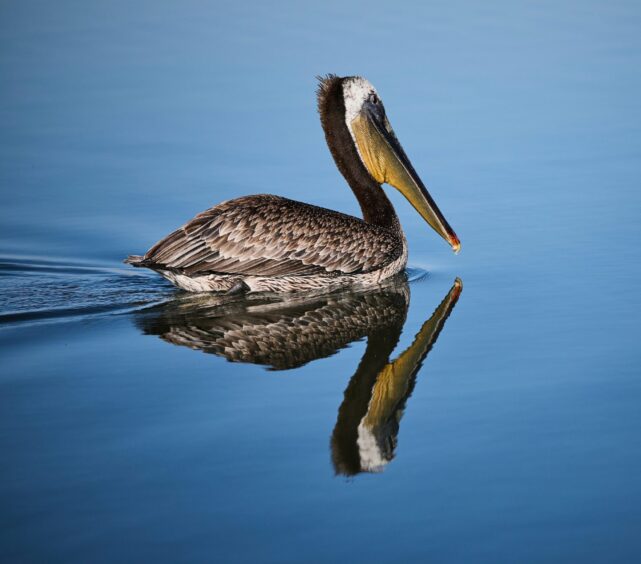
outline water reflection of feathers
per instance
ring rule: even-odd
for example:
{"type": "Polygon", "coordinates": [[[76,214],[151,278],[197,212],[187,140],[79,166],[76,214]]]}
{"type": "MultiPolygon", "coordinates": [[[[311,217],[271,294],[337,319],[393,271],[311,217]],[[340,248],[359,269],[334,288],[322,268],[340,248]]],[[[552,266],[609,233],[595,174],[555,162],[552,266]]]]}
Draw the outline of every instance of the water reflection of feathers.
{"type": "Polygon", "coordinates": [[[393,458],[403,409],[414,387],[418,371],[460,295],[462,284],[458,279],[432,315],[423,325],[408,348],[392,361],[388,360],[400,338],[409,305],[409,286],[404,278],[386,287],[360,292],[352,291],[316,297],[276,298],[262,297],[237,301],[213,295],[199,295],[178,299],[141,313],[137,321],[144,333],[157,335],[167,342],[222,356],[231,361],[259,364],[278,370],[297,368],[313,360],[330,356],[354,341],[367,337],[367,347],[356,371],[348,384],[331,439],[332,458],[336,473],[351,475],[364,471],[379,471],[393,458]]]}
{"type": "Polygon", "coordinates": [[[409,301],[409,290],[406,282],[402,279],[400,284],[363,292],[352,291],[309,298],[245,298],[240,301],[231,301],[223,296],[207,295],[190,296],[169,302],[144,313],[138,322],[145,333],[158,335],[169,342],[225,357],[230,361],[264,365],[277,370],[297,368],[313,360],[330,356],[354,341],[361,339],[373,331],[393,325],[403,326],[409,301]]]}

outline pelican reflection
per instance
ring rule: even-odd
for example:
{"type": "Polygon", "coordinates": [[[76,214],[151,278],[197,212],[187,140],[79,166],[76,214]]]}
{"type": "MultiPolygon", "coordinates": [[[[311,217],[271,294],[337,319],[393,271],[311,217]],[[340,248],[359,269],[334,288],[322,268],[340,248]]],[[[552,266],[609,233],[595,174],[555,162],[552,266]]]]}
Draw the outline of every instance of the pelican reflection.
{"type": "Polygon", "coordinates": [[[331,439],[332,462],[337,473],[346,475],[380,471],[394,456],[401,418],[422,364],[437,338],[461,293],[463,283],[457,278],[447,294],[416,335],[407,349],[390,362],[390,357],[398,343],[406,320],[410,296],[407,280],[404,276],[391,285],[359,292],[353,291],[314,297],[287,298],[247,297],[240,300],[234,297],[210,295],[189,295],[140,313],[136,322],[144,333],[156,335],[168,342],[224,357],[230,361],[258,364],[276,370],[297,368],[313,360],[330,356],[353,342],[367,337],[366,350],[345,391],[331,439]]]}
{"type": "Polygon", "coordinates": [[[388,360],[400,337],[403,325],[392,325],[385,330],[375,329],[368,335],[367,348],[355,373],[348,384],[331,439],[332,457],[335,470],[338,474],[352,475],[362,472],[379,472],[394,456],[400,424],[406,402],[414,389],[417,375],[427,355],[436,341],[462,290],[462,282],[457,278],[450,290],[428,320],[424,322],[410,346],[393,361],[388,360]]]}

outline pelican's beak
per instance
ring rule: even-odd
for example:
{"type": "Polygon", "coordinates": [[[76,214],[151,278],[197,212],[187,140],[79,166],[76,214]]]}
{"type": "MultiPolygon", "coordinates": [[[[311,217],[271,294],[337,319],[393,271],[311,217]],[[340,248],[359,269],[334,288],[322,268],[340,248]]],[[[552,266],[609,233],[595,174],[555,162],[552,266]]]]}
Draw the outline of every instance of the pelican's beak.
{"type": "Polygon", "coordinates": [[[397,139],[380,102],[365,101],[360,113],[351,121],[351,127],[359,153],[371,175],[380,183],[387,183],[398,189],[432,228],[448,242],[457,254],[460,249],[460,241],[440,211],[413,167],[397,139]]]}

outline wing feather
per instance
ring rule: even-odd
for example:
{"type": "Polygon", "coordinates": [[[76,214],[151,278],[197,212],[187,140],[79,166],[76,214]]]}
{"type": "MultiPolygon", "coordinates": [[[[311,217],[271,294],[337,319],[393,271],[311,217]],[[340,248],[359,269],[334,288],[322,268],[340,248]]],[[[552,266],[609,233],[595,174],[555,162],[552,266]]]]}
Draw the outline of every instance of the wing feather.
{"type": "Polygon", "coordinates": [[[357,218],[322,208],[271,195],[258,195],[228,201],[203,212],[153,246],[144,257],[144,264],[152,268],[176,270],[192,276],[210,273],[223,273],[261,276],[358,274],[375,270],[398,258],[402,252],[402,240],[400,235],[386,228],[369,224],[357,218]]]}

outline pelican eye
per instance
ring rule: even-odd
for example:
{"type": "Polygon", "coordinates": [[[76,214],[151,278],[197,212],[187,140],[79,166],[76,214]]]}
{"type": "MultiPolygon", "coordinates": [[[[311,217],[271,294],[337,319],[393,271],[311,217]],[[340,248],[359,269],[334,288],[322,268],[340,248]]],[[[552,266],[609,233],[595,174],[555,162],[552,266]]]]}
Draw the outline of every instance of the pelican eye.
{"type": "Polygon", "coordinates": [[[370,96],[370,102],[374,104],[378,104],[379,103],[379,99],[375,93],[371,93],[370,96]]]}

